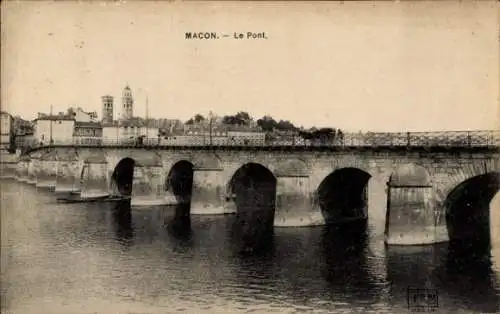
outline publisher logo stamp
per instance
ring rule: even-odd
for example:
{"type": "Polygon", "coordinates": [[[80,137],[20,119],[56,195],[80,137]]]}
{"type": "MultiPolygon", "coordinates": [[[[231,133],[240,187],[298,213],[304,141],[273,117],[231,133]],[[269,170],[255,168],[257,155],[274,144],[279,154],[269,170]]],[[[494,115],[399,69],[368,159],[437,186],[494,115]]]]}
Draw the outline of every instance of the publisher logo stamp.
{"type": "Polygon", "coordinates": [[[407,293],[408,309],[412,312],[432,312],[437,311],[439,306],[438,295],[438,291],[434,289],[414,288],[409,287],[407,293]]]}

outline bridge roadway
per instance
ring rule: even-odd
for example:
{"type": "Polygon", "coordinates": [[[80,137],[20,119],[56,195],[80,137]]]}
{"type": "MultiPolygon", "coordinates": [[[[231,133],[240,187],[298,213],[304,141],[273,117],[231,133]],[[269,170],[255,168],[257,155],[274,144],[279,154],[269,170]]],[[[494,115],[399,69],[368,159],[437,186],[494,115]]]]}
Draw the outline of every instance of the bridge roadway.
{"type": "Polygon", "coordinates": [[[398,245],[427,244],[441,242],[457,238],[475,236],[489,226],[490,202],[498,190],[500,169],[498,143],[498,137],[489,134],[473,137],[469,132],[465,138],[439,142],[426,140],[432,145],[408,145],[409,141],[382,145],[284,145],[262,146],[153,145],[146,141],[146,145],[121,145],[117,143],[81,144],[62,144],[34,147],[26,151],[11,171],[19,180],[35,184],[39,187],[53,187],[57,193],[78,191],[83,198],[111,195],[131,195],[133,206],[190,203],[190,214],[245,214],[257,210],[269,213],[269,221],[276,227],[290,227],[311,226],[368,219],[368,210],[375,211],[382,207],[386,223],[386,243],[398,245]]]}

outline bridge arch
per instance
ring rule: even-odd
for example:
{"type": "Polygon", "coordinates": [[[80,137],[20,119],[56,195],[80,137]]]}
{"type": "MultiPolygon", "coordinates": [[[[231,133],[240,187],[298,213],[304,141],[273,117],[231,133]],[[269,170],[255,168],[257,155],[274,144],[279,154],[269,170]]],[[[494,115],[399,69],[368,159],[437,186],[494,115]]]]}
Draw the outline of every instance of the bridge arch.
{"type": "Polygon", "coordinates": [[[104,154],[92,154],[83,159],[84,164],[85,163],[107,163],[107,160],[104,154]]]}
{"type": "Polygon", "coordinates": [[[310,173],[307,165],[305,161],[301,159],[297,158],[290,158],[292,159],[287,159],[280,162],[274,167],[274,172],[276,176],[306,176],[310,173]]]}
{"type": "Polygon", "coordinates": [[[452,191],[460,184],[465,181],[472,178],[490,173],[500,172],[500,162],[494,163],[487,162],[481,165],[465,167],[461,169],[456,171],[452,176],[447,177],[444,183],[440,182],[436,182],[436,203],[440,206],[444,206],[447,198],[452,191]]]}
{"type": "Polygon", "coordinates": [[[136,157],[128,157],[134,159],[136,162],[136,166],[145,167],[161,167],[162,165],[162,161],[161,157],[157,154],[153,154],[151,155],[136,157]]]}
{"type": "Polygon", "coordinates": [[[191,162],[195,168],[196,169],[205,169],[218,170],[222,169],[222,164],[221,160],[219,156],[213,153],[208,153],[210,154],[197,154],[193,155],[191,159],[192,160],[191,162]]]}
{"type": "Polygon", "coordinates": [[[406,187],[414,187],[431,186],[432,184],[431,176],[430,175],[426,168],[421,165],[414,163],[410,163],[399,166],[395,169],[391,174],[388,181],[391,186],[406,187]]]}
{"type": "Polygon", "coordinates": [[[45,149],[41,150],[35,151],[30,154],[30,158],[35,159],[40,159],[45,153],[47,149],[45,149]]]}
{"type": "Polygon", "coordinates": [[[192,190],[193,186],[193,178],[195,166],[192,162],[186,159],[181,159],[172,165],[166,177],[165,182],[165,186],[166,190],[172,192],[176,198],[179,203],[189,203],[191,199],[192,190]]]}
{"type": "Polygon", "coordinates": [[[135,159],[129,157],[125,157],[120,160],[116,165],[112,173],[111,178],[111,183],[118,193],[123,196],[131,196],[132,192],[133,179],[134,173],[134,168],[137,163],[135,159]]]}
{"type": "Polygon", "coordinates": [[[57,151],[55,150],[45,150],[40,157],[40,160],[45,161],[56,161],[57,159],[57,151]]]}
{"type": "Polygon", "coordinates": [[[235,202],[237,214],[257,212],[267,212],[270,218],[274,216],[276,197],[276,191],[277,179],[272,171],[263,164],[250,162],[244,164],[234,172],[226,186],[226,194],[230,200],[235,202]]]}
{"type": "Polygon", "coordinates": [[[492,171],[470,177],[455,185],[447,194],[443,203],[449,240],[490,239],[491,224],[490,220],[491,210],[491,202],[500,189],[500,171],[492,171]]]}
{"type": "Polygon", "coordinates": [[[365,171],[358,168],[350,167],[345,167],[333,171],[322,180],[315,192],[314,198],[322,213],[326,223],[335,223],[345,221],[363,219],[367,219],[368,193],[368,183],[372,175],[365,171]]]}
{"type": "Polygon", "coordinates": [[[76,150],[69,150],[69,151],[62,153],[63,152],[58,152],[57,156],[57,160],[60,161],[78,161],[79,159],[79,155],[76,150]]]}

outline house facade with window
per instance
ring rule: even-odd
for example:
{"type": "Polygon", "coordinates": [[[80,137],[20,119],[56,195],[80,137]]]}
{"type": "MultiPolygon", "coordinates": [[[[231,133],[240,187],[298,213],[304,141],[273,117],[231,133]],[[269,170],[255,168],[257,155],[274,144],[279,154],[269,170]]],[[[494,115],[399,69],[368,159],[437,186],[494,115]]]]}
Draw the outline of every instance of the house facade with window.
{"type": "Polygon", "coordinates": [[[1,124],[0,135],[0,150],[3,151],[8,151],[12,149],[13,148],[14,134],[13,122],[13,118],[9,113],[2,111],[0,113],[1,124]]]}
{"type": "Polygon", "coordinates": [[[153,139],[157,138],[159,134],[159,129],[154,127],[150,127],[140,123],[135,123],[128,121],[122,121],[118,122],[114,121],[116,122],[103,124],[102,131],[102,135],[103,141],[111,142],[114,141],[125,141],[129,140],[133,143],[137,138],[142,137],[153,139]]]}
{"type": "Polygon", "coordinates": [[[34,136],[38,144],[47,145],[51,143],[51,138],[53,144],[71,143],[73,139],[74,130],[75,124],[75,119],[67,115],[60,114],[58,115],[41,115],[36,119],[34,121],[34,136]]]}
{"type": "Polygon", "coordinates": [[[101,123],[93,122],[83,122],[75,121],[74,125],[73,140],[74,144],[89,144],[87,145],[96,144],[100,144],[103,136],[103,127],[101,123]]]}
{"type": "Polygon", "coordinates": [[[88,112],[84,111],[81,107],[70,107],[67,112],[67,115],[74,118],[76,122],[97,122],[97,112],[93,111],[94,112],[88,112]]]}

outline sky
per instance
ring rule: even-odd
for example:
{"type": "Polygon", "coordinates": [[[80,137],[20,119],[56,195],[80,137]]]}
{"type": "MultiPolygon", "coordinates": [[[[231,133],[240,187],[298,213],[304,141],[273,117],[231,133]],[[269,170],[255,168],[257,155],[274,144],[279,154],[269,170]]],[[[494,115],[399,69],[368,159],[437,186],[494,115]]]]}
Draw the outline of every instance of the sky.
{"type": "Polygon", "coordinates": [[[107,94],[115,96],[115,119],[121,109],[121,90],[129,83],[135,99],[134,116],[146,116],[146,96],[148,100],[150,117],[178,118],[185,121],[197,113],[207,115],[210,110],[220,115],[246,111],[256,118],[266,115],[288,120],[299,126],[335,127],[350,131],[422,131],[499,129],[499,84],[498,9],[493,1],[413,2],[346,2],[275,2],[207,2],[203,3],[130,1],[126,2],[11,2],[2,2],[2,35],[1,100],[3,110],[31,119],[39,112],[49,112],[52,103],[54,112],[65,111],[70,105],[101,113],[101,96],[107,94]],[[185,40],[185,32],[223,32],[231,37],[217,40],[185,40]],[[237,40],[232,38],[233,32],[266,32],[267,40],[237,40]]]}

